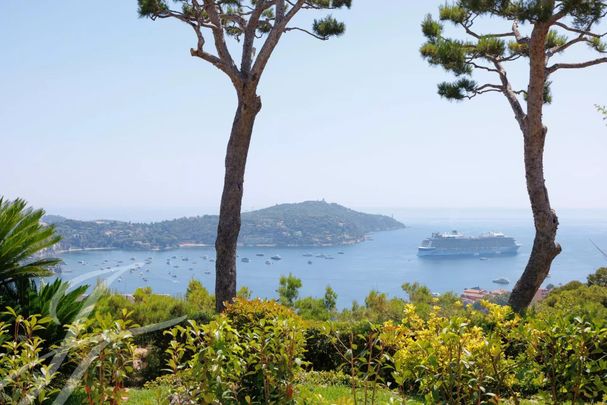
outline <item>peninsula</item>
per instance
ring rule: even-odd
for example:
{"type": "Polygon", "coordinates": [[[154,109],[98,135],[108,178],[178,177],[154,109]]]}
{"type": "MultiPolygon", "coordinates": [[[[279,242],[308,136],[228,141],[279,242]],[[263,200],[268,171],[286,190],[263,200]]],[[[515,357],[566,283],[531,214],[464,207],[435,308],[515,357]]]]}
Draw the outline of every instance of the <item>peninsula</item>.
{"type": "MultiPolygon", "coordinates": [[[[388,216],[368,214],[355,211],[334,203],[328,203],[324,201],[307,201],[293,204],[280,204],[268,208],[243,213],[239,245],[244,246],[270,246],[287,247],[338,246],[363,242],[369,233],[404,228],[403,224],[388,216]]],[[[63,239],[55,248],[60,251],[100,249],[161,250],[192,246],[201,246],[213,245],[215,238],[218,219],[217,215],[208,215],[170,220],[152,223],[136,223],[108,220],[82,221],[69,219],[54,215],[44,218],[46,223],[54,225],[63,239]]]]}

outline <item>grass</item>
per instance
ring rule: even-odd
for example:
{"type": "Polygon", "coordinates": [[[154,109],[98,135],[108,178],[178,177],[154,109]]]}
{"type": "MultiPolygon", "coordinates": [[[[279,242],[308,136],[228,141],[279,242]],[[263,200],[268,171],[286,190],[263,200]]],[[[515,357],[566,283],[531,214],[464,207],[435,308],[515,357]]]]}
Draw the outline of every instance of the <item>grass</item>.
{"type": "MultiPolygon", "coordinates": [[[[350,387],[343,385],[327,385],[299,384],[296,390],[296,398],[301,405],[354,405],[351,392],[350,387]]],[[[169,405],[170,402],[168,398],[169,388],[164,386],[148,389],[128,389],[128,398],[127,405],[169,405]]],[[[401,405],[423,405],[425,401],[412,398],[405,400],[395,392],[384,388],[377,391],[374,403],[378,405],[388,404],[401,405]]],[[[86,396],[81,390],[77,390],[68,401],[66,405],[78,405],[86,403],[86,396]]],[[[536,395],[535,399],[524,399],[520,400],[519,404],[524,405],[535,405],[547,403],[546,399],[536,395]]],[[[357,390],[357,404],[364,404],[364,393],[362,389],[357,390]]],[[[503,404],[514,404],[513,401],[505,400],[503,404]]],[[[367,404],[371,403],[370,392],[368,398],[367,404]]],[[[565,405],[571,404],[567,401],[565,405]]]]}
{"type": "MultiPolygon", "coordinates": [[[[328,386],[305,384],[298,386],[298,396],[306,399],[306,404],[340,404],[338,405],[354,404],[350,387],[343,385],[326,385],[328,386]]],[[[424,403],[411,399],[405,400],[395,392],[385,389],[378,389],[375,395],[375,404],[392,404],[415,405],[424,403]]],[[[364,390],[358,389],[356,395],[358,404],[364,404],[364,390]]],[[[372,394],[369,390],[367,394],[367,403],[371,403],[371,398],[372,394]]]]}
{"type": "MultiPolygon", "coordinates": [[[[297,386],[296,394],[296,398],[300,400],[302,404],[319,405],[347,405],[354,404],[349,387],[341,385],[334,385],[322,386],[306,384],[297,386]]],[[[127,405],[160,405],[169,404],[167,387],[160,387],[152,389],[129,389],[127,405]]],[[[412,400],[405,401],[395,393],[386,389],[377,390],[375,404],[392,404],[413,405],[422,404],[423,402],[412,400]]],[[[364,391],[359,389],[357,393],[358,404],[363,404],[364,391]]],[[[369,391],[368,396],[368,402],[370,404],[371,394],[369,391]]]]}
{"type": "Polygon", "coordinates": [[[168,398],[169,392],[168,387],[161,386],[151,389],[130,389],[128,393],[128,400],[125,404],[134,405],[168,405],[170,402],[168,398]]]}

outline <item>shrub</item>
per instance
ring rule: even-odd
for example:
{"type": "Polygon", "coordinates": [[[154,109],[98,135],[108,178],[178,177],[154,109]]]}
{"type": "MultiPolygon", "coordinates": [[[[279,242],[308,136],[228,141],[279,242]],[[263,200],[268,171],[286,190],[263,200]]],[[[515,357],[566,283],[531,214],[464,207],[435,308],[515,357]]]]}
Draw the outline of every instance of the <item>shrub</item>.
{"type": "Polygon", "coordinates": [[[49,387],[56,375],[49,365],[45,364],[41,355],[44,347],[44,340],[37,335],[44,330],[51,320],[50,318],[41,318],[36,315],[25,317],[17,314],[10,306],[4,314],[9,319],[11,323],[0,323],[0,403],[38,402],[42,402],[56,391],[49,387]]]}
{"type": "Polygon", "coordinates": [[[170,357],[167,365],[174,375],[170,378],[179,380],[180,388],[174,393],[182,400],[191,400],[206,403],[234,404],[239,403],[291,403],[293,399],[295,377],[303,365],[304,341],[304,330],[302,321],[291,310],[271,301],[254,300],[249,301],[239,298],[226,307],[226,311],[215,320],[206,325],[200,325],[194,321],[189,321],[187,327],[178,326],[167,332],[173,339],[167,351],[170,357]]]}
{"type": "Polygon", "coordinates": [[[595,272],[587,277],[587,284],[590,286],[595,285],[603,287],[607,287],[607,268],[604,267],[600,268],[595,272]]]}
{"type": "Polygon", "coordinates": [[[274,301],[258,299],[250,300],[242,298],[235,298],[232,303],[227,306],[224,312],[225,316],[230,319],[236,328],[240,330],[244,330],[249,326],[258,325],[262,320],[277,319],[299,319],[295,313],[290,309],[274,301]]]}
{"type": "Polygon", "coordinates": [[[67,347],[72,350],[70,354],[72,362],[85,367],[81,382],[87,397],[87,402],[91,404],[119,404],[124,394],[125,381],[133,371],[132,365],[134,347],[132,329],[138,327],[130,319],[131,314],[124,308],[117,319],[108,314],[97,314],[84,322],[78,322],[70,326],[66,341],[67,347]]]}
{"type": "Polygon", "coordinates": [[[569,313],[584,314],[589,317],[594,318],[607,318],[607,288],[596,284],[588,286],[578,282],[571,282],[562,287],[553,289],[545,299],[536,305],[536,310],[539,314],[562,313],[569,313]]]}
{"type": "Polygon", "coordinates": [[[395,345],[399,348],[394,356],[394,377],[403,392],[415,392],[424,395],[427,402],[470,403],[479,403],[504,395],[510,394],[515,380],[514,372],[515,362],[506,355],[508,348],[508,333],[516,327],[520,319],[516,316],[509,320],[511,309],[493,304],[485,303],[489,318],[493,321],[495,328],[487,331],[464,317],[443,317],[439,315],[440,308],[435,306],[427,321],[418,316],[413,305],[407,305],[402,325],[386,329],[384,339],[395,345]]]}
{"type": "Polygon", "coordinates": [[[308,324],[306,331],[306,346],[305,359],[312,369],[318,371],[323,371],[336,370],[341,368],[347,373],[351,372],[344,363],[342,353],[344,348],[337,346],[337,337],[343,340],[349,341],[351,337],[354,345],[362,347],[366,339],[364,337],[371,333],[372,329],[372,323],[361,321],[352,323],[346,322],[318,322],[308,324]]]}
{"type": "Polygon", "coordinates": [[[591,320],[558,312],[544,319],[540,318],[531,318],[526,329],[526,336],[529,342],[527,354],[528,363],[526,369],[536,375],[540,388],[548,390],[554,403],[558,403],[568,400],[575,404],[579,401],[590,402],[604,400],[607,389],[606,379],[607,375],[607,324],[604,318],[591,320]]]}

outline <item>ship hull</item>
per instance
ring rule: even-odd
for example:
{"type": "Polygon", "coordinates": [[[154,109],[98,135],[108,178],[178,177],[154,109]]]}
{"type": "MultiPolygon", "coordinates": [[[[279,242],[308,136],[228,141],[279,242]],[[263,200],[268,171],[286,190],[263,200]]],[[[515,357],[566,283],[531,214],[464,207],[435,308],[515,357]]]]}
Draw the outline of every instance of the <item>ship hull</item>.
{"type": "Polygon", "coordinates": [[[417,255],[424,258],[441,257],[441,258],[462,257],[478,257],[501,256],[511,256],[517,254],[519,246],[515,246],[511,247],[489,248],[455,250],[451,249],[431,248],[419,248],[417,255]]]}

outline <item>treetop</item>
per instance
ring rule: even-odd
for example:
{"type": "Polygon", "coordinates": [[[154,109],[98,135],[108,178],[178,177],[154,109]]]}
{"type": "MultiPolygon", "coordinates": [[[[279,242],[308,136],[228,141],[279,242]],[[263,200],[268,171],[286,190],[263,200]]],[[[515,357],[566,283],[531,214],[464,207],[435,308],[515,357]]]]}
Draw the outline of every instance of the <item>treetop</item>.
{"type": "MultiPolygon", "coordinates": [[[[531,56],[531,38],[534,33],[540,33],[545,59],[545,79],[558,70],[583,68],[607,62],[607,56],[582,62],[549,64],[550,59],[580,44],[588,46],[593,53],[607,54],[606,32],[598,31],[603,18],[607,15],[607,1],[595,0],[520,0],[516,1],[498,0],[458,0],[439,6],[438,19],[428,14],[420,26],[426,39],[420,50],[421,55],[432,65],[440,66],[457,76],[468,76],[454,81],[439,84],[438,88],[440,96],[454,100],[469,99],[488,92],[505,93],[513,105],[518,96],[526,97],[526,89],[513,89],[506,73],[507,63],[531,56]],[[501,32],[480,32],[475,27],[480,17],[497,18],[512,24],[512,29],[501,32]],[[499,82],[479,84],[469,77],[478,70],[497,74],[499,82]],[[445,36],[445,23],[450,23],[461,30],[465,39],[445,36]],[[521,29],[528,29],[528,34],[521,29]]],[[[549,81],[546,79],[545,102],[550,102],[549,81]]]]}
{"type": "Polygon", "coordinates": [[[345,24],[330,15],[315,20],[309,29],[291,24],[294,16],[303,10],[323,11],[351,7],[352,0],[176,0],[138,0],[140,16],[155,19],[173,18],[188,24],[197,35],[197,46],[191,50],[191,54],[213,64],[228,75],[237,87],[244,80],[251,79],[257,83],[269,58],[282,35],[290,31],[299,31],[322,40],[345,33],[345,24]],[[235,63],[226,43],[227,36],[242,44],[242,59],[239,67],[235,63]],[[206,45],[207,39],[213,39],[214,51],[209,51],[206,45]],[[254,46],[258,41],[262,43],[259,50],[254,46]]]}

